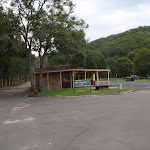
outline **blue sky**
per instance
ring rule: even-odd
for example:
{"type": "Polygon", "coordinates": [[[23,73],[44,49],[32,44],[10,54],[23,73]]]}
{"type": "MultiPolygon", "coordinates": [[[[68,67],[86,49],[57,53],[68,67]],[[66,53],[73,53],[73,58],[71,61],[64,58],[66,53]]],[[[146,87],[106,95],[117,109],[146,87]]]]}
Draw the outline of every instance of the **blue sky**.
{"type": "Polygon", "coordinates": [[[148,0],[73,0],[76,6],[75,9],[75,15],[83,19],[89,24],[89,28],[85,30],[86,34],[86,38],[90,41],[92,41],[99,38],[106,37],[110,35],[120,33],[130,29],[139,27],[140,26],[150,25],[150,1],[148,0]]]}

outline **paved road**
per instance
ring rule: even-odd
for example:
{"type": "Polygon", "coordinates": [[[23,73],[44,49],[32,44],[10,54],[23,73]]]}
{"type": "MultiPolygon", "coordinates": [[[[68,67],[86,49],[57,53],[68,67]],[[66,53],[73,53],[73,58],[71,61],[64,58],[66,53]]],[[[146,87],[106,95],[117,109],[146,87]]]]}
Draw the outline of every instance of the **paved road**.
{"type": "Polygon", "coordinates": [[[91,96],[83,97],[61,98],[35,98],[11,95],[0,96],[0,149],[3,150],[99,150],[150,150],[150,129],[149,131],[150,123],[150,91],[141,91],[125,94],[106,96],[91,96]]]}
{"type": "Polygon", "coordinates": [[[7,96],[5,97],[10,96],[22,96],[26,95],[29,90],[30,92],[31,87],[30,82],[27,82],[19,86],[8,87],[6,88],[0,89],[0,97],[2,97],[7,96]]]}
{"type": "Polygon", "coordinates": [[[127,82],[129,81],[125,82],[110,82],[110,85],[117,87],[121,86],[120,85],[120,83],[122,83],[123,87],[124,88],[128,88],[136,90],[150,90],[150,82],[133,82],[131,81],[127,82]]]}

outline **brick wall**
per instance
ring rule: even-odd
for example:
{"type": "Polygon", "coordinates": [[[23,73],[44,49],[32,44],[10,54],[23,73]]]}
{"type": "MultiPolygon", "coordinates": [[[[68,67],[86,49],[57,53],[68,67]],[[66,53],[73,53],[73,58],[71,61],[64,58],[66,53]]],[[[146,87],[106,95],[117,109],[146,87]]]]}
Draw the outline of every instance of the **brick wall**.
{"type": "Polygon", "coordinates": [[[50,91],[51,90],[61,89],[60,88],[61,84],[60,83],[60,74],[58,73],[50,73],[49,76],[50,91]]]}
{"type": "MultiPolygon", "coordinates": [[[[53,90],[60,89],[60,85],[61,87],[60,82],[60,74],[58,73],[49,73],[49,90],[53,90]]],[[[43,74],[44,86],[44,90],[48,90],[47,81],[47,73],[45,73],[43,74]]],[[[38,84],[39,80],[39,74],[36,74],[36,87],[38,87],[39,83],[38,84]]]]}

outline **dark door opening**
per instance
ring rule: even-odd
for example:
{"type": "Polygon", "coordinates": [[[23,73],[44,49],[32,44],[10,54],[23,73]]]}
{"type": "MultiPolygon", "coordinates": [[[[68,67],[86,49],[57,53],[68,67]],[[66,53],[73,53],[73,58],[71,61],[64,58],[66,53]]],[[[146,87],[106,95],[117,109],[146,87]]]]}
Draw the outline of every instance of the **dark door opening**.
{"type": "Polygon", "coordinates": [[[71,88],[70,76],[70,72],[63,72],[62,75],[62,88],[71,88]]]}

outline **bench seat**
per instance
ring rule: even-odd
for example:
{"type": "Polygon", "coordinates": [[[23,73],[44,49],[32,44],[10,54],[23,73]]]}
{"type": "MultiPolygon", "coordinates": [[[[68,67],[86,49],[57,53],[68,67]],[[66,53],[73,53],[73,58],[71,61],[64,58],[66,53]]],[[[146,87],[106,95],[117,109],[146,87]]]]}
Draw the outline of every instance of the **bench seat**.
{"type": "Polygon", "coordinates": [[[104,88],[110,88],[108,87],[112,85],[95,85],[92,87],[95,87],[97,91],[98,90],[104,88]]]}

